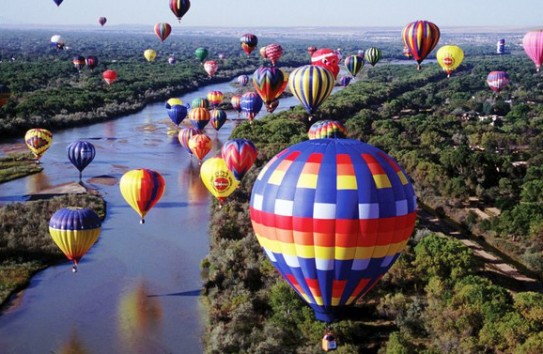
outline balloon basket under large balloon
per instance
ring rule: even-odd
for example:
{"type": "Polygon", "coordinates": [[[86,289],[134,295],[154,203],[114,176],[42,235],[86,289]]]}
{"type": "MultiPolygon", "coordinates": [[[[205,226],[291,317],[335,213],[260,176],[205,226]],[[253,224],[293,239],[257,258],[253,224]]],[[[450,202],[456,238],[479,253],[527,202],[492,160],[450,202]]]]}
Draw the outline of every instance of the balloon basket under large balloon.
{"type": "Polygon", "coordinates": [[[417,70],[420,71],[422,67],[421,68],[421,64],[417,64],[417,70]]]}
{"type": "Polygon", "coordinates": [[[72,273],[77,273],[78,269],[77,267],[77,263],[73,262],[75,263],[72,265],[72,273]]]}
{"type": "Polygon", "coordinates": [[[145,224],[145,222],[144,218],[141,218],[139,223],[141,224],[145,224]]]}

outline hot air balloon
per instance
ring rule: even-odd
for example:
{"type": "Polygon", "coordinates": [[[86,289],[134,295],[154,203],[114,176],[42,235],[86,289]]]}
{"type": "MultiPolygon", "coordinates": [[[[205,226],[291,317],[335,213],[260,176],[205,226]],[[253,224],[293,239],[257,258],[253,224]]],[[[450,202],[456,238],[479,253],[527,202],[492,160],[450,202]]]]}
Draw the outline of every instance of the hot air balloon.
{"type": "Polygon", "coordinates": [[[450,75],[454,70],[456,70],[463,60],[464,56],[463,50],[459,47],[455,45],[447,45],[440,47],[436,53],[437,62],[446,73],[448,78],[450,75]]]}
{"type": "Polygon", "coordinates": [[[496,53],[500,55],[505,54],[505,39],[499,39],[497,43],[496,53]]]}
{"type": "Polygon", "coordinates": [[[204,162],[201,166],[200,171],[200,176],[205,186],[212,195],[218,199],[221,206],[225,199],[233,193],[239,184],[227,167],[225,161],[220,157],[212,157],[204,162]]]}
{"type": "Polygon", "coordinates": [[[188,113],[188,118],[195,129],[202,130],[203,130],[210,120],[210,115],[209,111],[205,108],[199,107],[193,107],[188,113]]]}
{"type": "Polygon", "coordinates": [[[54,242],[69,260],[73,261],[72,271],[77,273],[77,267],[80,260],[96,242],[99,236],[101,229],[101,221],[99,217],[93,210],[88,208],[69,207],[57,210],[51,217],[49,223],[49,232],[54,242]]]}
{"type": "Polygon", "coordinates": [[[261,47],[259,50],[259,52],[260,56],[264,59],[267,59],[266,52],[266,47],[261,47]]]}
{"type": "Polygon", "coordinates": [[[404,44],[409,50],[409,51],[418,64],[417,69],[420,70],[422,62],[427,56],[436,46],[440,38],[440,30],[433,22],[422,20],[412,22],[405,26],[402,32],[402,37],[404,44]]]}
{"type": "Polygon", "coordinates": [[[340,79],[340,84],[343,88],[344,87],[348,86],[352,79],[352,77],[348,76],[342,76],[340,79]]]}
{"type": "Polygon", "coordinates": [[[169,5],[171,10],[178,19],[180,23],[182,17],[187,13],[190,8],[190,4],[191,5],[189,0],[169,0],[169,5]]]}
{"type": "Polygon", "coordinates": [[[157,55],[155,50],[151,49],[148,49],[144,51],[144,55],[145,59],[149,62],[153,62],[155,60],[156,56],[157,55]]]}
{"type": "Polygon", "coordinates": [[[117,79],[117,75],[116,71],[107,69],[109,70],[104,71],[102,75],[104,80],[108,85],[112,85],[117,79]]]}
{"type": "Polygon", "coordinates": [[[487,83],[492,91],[498,93],[509,84],[509,77],[507,73],[503,71],[493,71],[488,74],[487,79],[487,83]]]}
{"type": "Polygon", "coordinates": [[[68,157],[71,162],[79,171],[79,179],[81,180],[82,176],[82,172],[93,160],[95,156],[96,152],[94,145],[90,142],[79,140],[69,145],[67,149],[67,153],[68,157]]]}
{"type": "Polygon", "coordinates": [[[193,155],[201,162],[209,152],[212,148],[212,140],[207,135],[203,134],[197,134],[192,136],[189,140],[188,145],[193,155]]]}
{"type": "Polygon", "coordinates": [[[351,55],[345,58],[345,66],[354,78],[363,67],[364,66],[364,62],[363,58],[357,55],[351,55]]]}
{"type": "Polygon", "coordinates": [[[262,99],[257,93],[253,92],[245,92],[241,97],[240,106],[242,111],[246,113],[248,119],[251,123],[254,118],[260,111],[262,107],[263,103],[262,99]]]}
{"type": "Polygon", "coordinates": [[[210,78],[214,76],[218,69],[218,64],[216,61],[212,60],[208,61],[207,60],[204,64],[204,69],[210,78]]]}
{"type": "Polygon", "coordinates": [[[50,40],[52,46],[60,50],[64,48],[65,44],[64,41],[60,35],[53,35],[50,40]]]}
{"type": "Polygon", "coordinates": [[[314,310],[318,320],[332,322],[343,308],[354,303],[374,286],[395,262],[404,248],[414,228],[416,219],[416,199],[413,187],[405,173],[391,157],[377,148],[356,140],[346,139],[317,139],[305,141],[287,148],[270,160],[261,171],[253,186],[250,204],[250,216],[257,239],[272,263],[288,283],[314,310]]]}
{"type": "Polygon", "coordinates": [[[121,193],[126,201],[141,217],[140,224],[145,223],[144,217],[156,204],[163,195],[165,187],[165,180],[159,173],[153,170],[143,168],[128,171],[122,176],[119,183],[121,193]]]}
{"type": "Polygon", "coordinates": [[[335,80],[331,72],[321,66],[307,65],[298,68],[291,72],[289,79],[289,87],[292,94],[299,100],[310,115],[309,120],[311,120],[311,117],[323,102],[330,94],[334,86],[335,80]]]}
{"type": "Polygon", "coordinates": [[[258,37],[253,34],[247,33],[240,37],[241,46],[247,55],[248,56],[256,47],[258,43],[258,37]]]}
{"type": "Polygon", "coordinates": [[[365,59],[372,67],[376,65],[377,63],[381,58],[382,54],[380,49],[375,47],[371,47],[366,50],[364,56],[365,59]]]}
{"type": "Polygon", "coordinates": [[[206,108],[206,109],[210,107],[209,100],[206,98],[196,98],[191,101],[192,108],[206,108]]]}
{"type": "Polygon", "coordinates": [[[98,60],[96,56],[89,56],[85,59],[85,63],[88,68],[92,71],[94,70],[94,69],[98,64],[98,60]]]}
{"type": "Polygon", "coordinates": [[[254,144],[249,139],[233,139],[225,142],[221,149],[221,155],[225,162],[227,167],[233,174],[237,181],[241,181],[248,171],[253,165],[257,157],[257,150],[254,144]]]}
{"type": "Polygon", "coordinates": [[[276,67],[271,67],[261,66],[253,73],[253,86],[263,101],[267,108],[270,107],[271,103],[278,99],[284,91],[288,82],[288,75],[280,69],[276,67]]]}
{"type": "Polygon", "coordinates": [[[169,99],[168,99],[165,106],[167,110],[168,109],[174,105],[182,105],[182,100],[178,98],[173,97],[169,99]]]}
{"type": "Polygon", "coordinates": [[[176,62],[177,61],[175,57],[174,56],[170,56],[168,59],[168,63],[171,65],[174,65],[176,62]]]}
{"type": "Polygon", "coordinates": [[[335,81],[340,70],[339,65],[339,58],[336,52],[331,49],[327,48],[322,48],[314,52],[311,58],[311,65],[323,67],[330,71],[333,75],[335,81]]]}
{"type": "Polygon", "coordinates": [[[357,51],[357,55],[360,57],[364,58],[365,52],[366,51],[362,49],[358,49],[357,51]]]}
{"type": "Polygon", "coordinates": [[[24,138],[25,142],[27,146],[35,156],[38,161],[51,145],[53,137],[51,132],[49,130],[41,128],[35,128],[27,131],[24,138]]]}
{"type": "Polygon", "coordinates": [[[337,121],[331,120],[320,120],[322,121],[315,122],[310,128],[308,132],[308,137],[310,140],[314,139],[337,138],[346,138],[347,131],[343,124],[337,121]]]}
{"type": "Polygon", "coordinates": [[[190,138],[195,135],[203,133],[199,130],[191,127],[182,127],[178,134],[178,139],[181,146],[192,156],[192,151],[190,150],[189,143],[190,138]]]}
{"type": "Polygon", "coordinates": [[[0,83],[0,108],[2,107],[8,102],[11,95],[11,91],[9,89],[6,85],[0,83]]]}
{"type": "Polygon", "coordinates": [[[270,60],[273,66],[275,66],[277,62],[282,55],[283,53],[283,49],[281,45],[277,44],[270,44],[266,46],[265,47],[265,54],[266,58],[270,60]]]}
{"type": "Polygon", "coordinates": [[[404,46],[403,52],[404,56],[410,59],[412,58],[412,55],[407,46],[404,46]]]}
{"type": "Polygon", "coordinates": [[[60,4],[64,1],[62,0],[53,0],[54,2],[57,6],[57,7],[61,5],[60,4]]]}
{"type": "Polygon", "coordinates": [[[171,120],[176,126],[180,124],[187,115],[188,114],[188,110],[186,106],[180,104],[176,104],[172,105],[167,104],[166,106],[167,112],[168,115],[171,120]]]}
{"type": "Polygon", "coordinates": [[[210,91],[207,96],[209,103],[211,106],[211,107],[215,108],[222,103],[224,95],[221,91],[210,91]]]}
{"type": "Polygon", "coordinates": [[[522,43],[524,50],[528,56],[534,63],[536,67],[537,72],[539,72],[541,65],[543,61],[543,30],[528,31],[523,38],[522,43]]]}
{"type": "Polygon", "coordinates": [[[317,49],[317,47],[313,46],[309,46],[307,49],[307,52],[311,57],[313,54],[317,49]]]}
{"type": "Polygon", "coordinates": [[[269,113],[273,113],[278,106],[280,102],[279,103],[279,99],[275,99],[275,100],[268,104],[266,104],[266,109],[269,113]]]}
{"type": "Polygon", "coordinates": [[[233,95],[231,99],[231,104],[233,109],[237,111],[238,113],[241,112],[241,96],[237,95],[233,95]]]}
{"type": "Polygon", "coordinates": [[[204,62],[208,55],[208,50],[205,48],[197,48],[194,53],[196,58],[202,63],[204,62]]]}
{"type": "Polygon", "coordinates": [[[210,113],[210,120],[209,122],[212,127],[217,131],[219,131],[221,127],[225,124],[227,117],[227,115],[225,111],[218,109],[213,109],[210,113]]]}
{"type": "Polygon", "coordinates": [[[240,86],[246,86],[249,80],[249,76],[244,74],[239,76],[238,75],[237,81],[240,86]]]}
{"type": "Polygon", "coordinates": [[[100,17],[99,16],[98,21],[101,26],[104,26],[106,23],[107,22],[107,18],[105,17],[100,17]]]}
{"type": "Polygon", "coordinates": [[[162,43],[170,34],[172,29],[170,24],[166,23],[156,23],[154,27],[154,31],[156,35],[161,41],[162,43]]]}
{"type": "Polygon", "coordinates": [[[78,55],[73,58],[72,62],[75,68],[80,72],[84,67],[86,63],[85,57],[78,55]]]}

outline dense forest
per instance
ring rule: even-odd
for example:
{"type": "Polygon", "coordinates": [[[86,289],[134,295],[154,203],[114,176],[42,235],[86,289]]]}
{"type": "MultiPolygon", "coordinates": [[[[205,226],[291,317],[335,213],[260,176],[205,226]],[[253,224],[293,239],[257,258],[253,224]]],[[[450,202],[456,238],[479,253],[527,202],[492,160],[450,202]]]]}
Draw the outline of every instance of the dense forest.
{"type": "MultiPolygon", "coordinates": [[[[463,45],[467,59],[449,79],[434,63],[423,63],[423,70],[417,71],[414,64],[404,65],[401,42],[380,45],[384,59],[375,67],[366,66],[350,86],[328,98],[312,120],[333,119],[343,122],[351,137],[375,145],[395,158],[411,177],[420,203],[454,222],[466,232],[489,243],[541,277],[543,270],[542,152],[543,84],[531,61],[512,45],[511,55],[495,56],[493,47],[475,44],[463,45]],[[489,71],[506,70],[512,83],[498,95],[492,92],[484,82],[489,71]]],[[[13,92],[9,102],[0,109],[0,137],[20,136],[27,128],[38,126],[57,129],[112,118],[210,82],[193,53],[200,45],[210,49],[210,59],[224,54],[216,80],[229,80],[241,73],[252,73],[262,60],[240,54],[238,38],[188,36],[158,45],[152,35],[74,32],[65,35],[69,50],[59,51],[49,45],[50,32],[32,31],[8,31],[0,40],[0,81],[13,92]],[[99,67],[78,73],[71,62],[74,55],[98,55],[99,67]],[[108,67],[119,72],[119,80],[110,87],[101,80],[101,73],[108,67]],[[158,54],[154,64],[144,61],[142,48],[154,47],[158,54]],[[178,64],[169,65],[166,58],[174,53],[178,64]]],[[[350,315],[331,325],[339,340],[338,353],[380,352],[385,353],[497,352],[543,353],[543,294],[526,291],[493,276],[465,245],[419,226],[398,262],[378,285],[353,308],[350,315]]],[[[249,218],[249,200],[253,182],[264,164],[285,147],[307,139],[308,115],[300,106],[284,112],[239,125],[231,137],[252,139],[260,152],[256,163],[235,193],[220,209],[216,203],[211,210],[210,255],[201,264],[208,321],[204,338],[206,352],[213,353],[308,353],[319,352],[325,324],[314,320],[313,312],[279,276],[257,243],[249,218]]],[[[279,65],[288,69],[307,63],[307,41],[289,39],[281,43],[286,51],[279,65]]],[[[351,40],[333,41],[322,39],[311,43],[319,47],[341,47],[346,54],[378,44],[351,40]]],[[[12,259],[28,262],[27,256],[15,252],[29,239],[10,237],[3,247],[12,259]]],[[[263,45],[274,39],[260,38],[263,45]]],[[[4,217],[13,221],[13,212],[4,217]]]]}

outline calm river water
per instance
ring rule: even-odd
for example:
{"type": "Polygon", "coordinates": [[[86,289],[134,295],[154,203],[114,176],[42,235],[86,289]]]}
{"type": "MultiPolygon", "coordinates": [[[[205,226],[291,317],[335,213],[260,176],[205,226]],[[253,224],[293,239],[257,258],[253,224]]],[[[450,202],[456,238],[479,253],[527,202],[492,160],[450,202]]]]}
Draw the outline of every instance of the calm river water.
{"type": "MultiPolygon", "coordinates": [[[[107,202],[107,215],[98,243],[83,257],[78,273],[72,274],[70,262],[48,268],[33,277],[29,287],[0,315],[0,353],[56,353],[71,350],[83,353],[202,353],[203,315],[198,296],[202,285],[199,264],[209,251],[208,237],[210,196],[199,177],[199,165],[180,146],[176,137],[166,134],[170,125],[163,103],[150,104],[140,112],[105,123],[53,132],[53,144],[41,159],[44,169],[41,173],[0,185],[0,204],[20,200],[25,196],[61,184],[78,181],[78,172],[67,159],[66,146],[79,139],[90,140],[97,149],[95,160],[83,171],[83,182],[99,190],[107,202]],[[148,214],[144,225],[139,224],[139,216],[129,207],[120,194],[118,180],[126,171],[141,167],[155,169],[166,179],[165,193],[160,201],[148,214]],[[115,177],[117,182],[113,185],[93,183],[90,178],[104,175],[115,177]]],[[[205,131],[213,140],[213,151],[207,156],[214,156],[230,135],[235,123],[228,121],[218,133],[209,125],[205,131]]],[[[234,88],[228,83],[210,85],[180,97],[187,104],[197,97],[205,97],[211,89],[230,93],[234,88]]],[[[294,97],[282,100],[277,112],[299,103],[294,97]]],[[[24,143],[22,138],[16,141],[0,144],[1,151],[24,143]]],[[[237,118],[237,112],[228,112],[229,118],[237,118]]],[[[266,113],[264,108],[256,119],[266,113]]]]}

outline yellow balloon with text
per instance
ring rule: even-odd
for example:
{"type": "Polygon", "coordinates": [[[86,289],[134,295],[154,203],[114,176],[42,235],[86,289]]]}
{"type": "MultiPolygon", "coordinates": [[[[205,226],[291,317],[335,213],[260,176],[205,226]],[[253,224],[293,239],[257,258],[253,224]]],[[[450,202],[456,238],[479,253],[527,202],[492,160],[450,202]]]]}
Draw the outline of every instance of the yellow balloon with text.
{"type": "Polygon", "coordinates": [[[233,174],[228,168],[225,161],[222,157],[214,157],[208,159],[202,163],[200,171],[200,176],[208,191],[219,200],[219,204],[222,204],[226,198],[232,194],[239,184],[233,174]]]}
{"type": "Polygon", "coordinates": [[[457,69],[463,60],[464,56],[463,50],[459,47],[455,45],[446,45],[439,48],[436,54],[437,62],[447,74],[448,78],[452,72],[457,69]]]}

